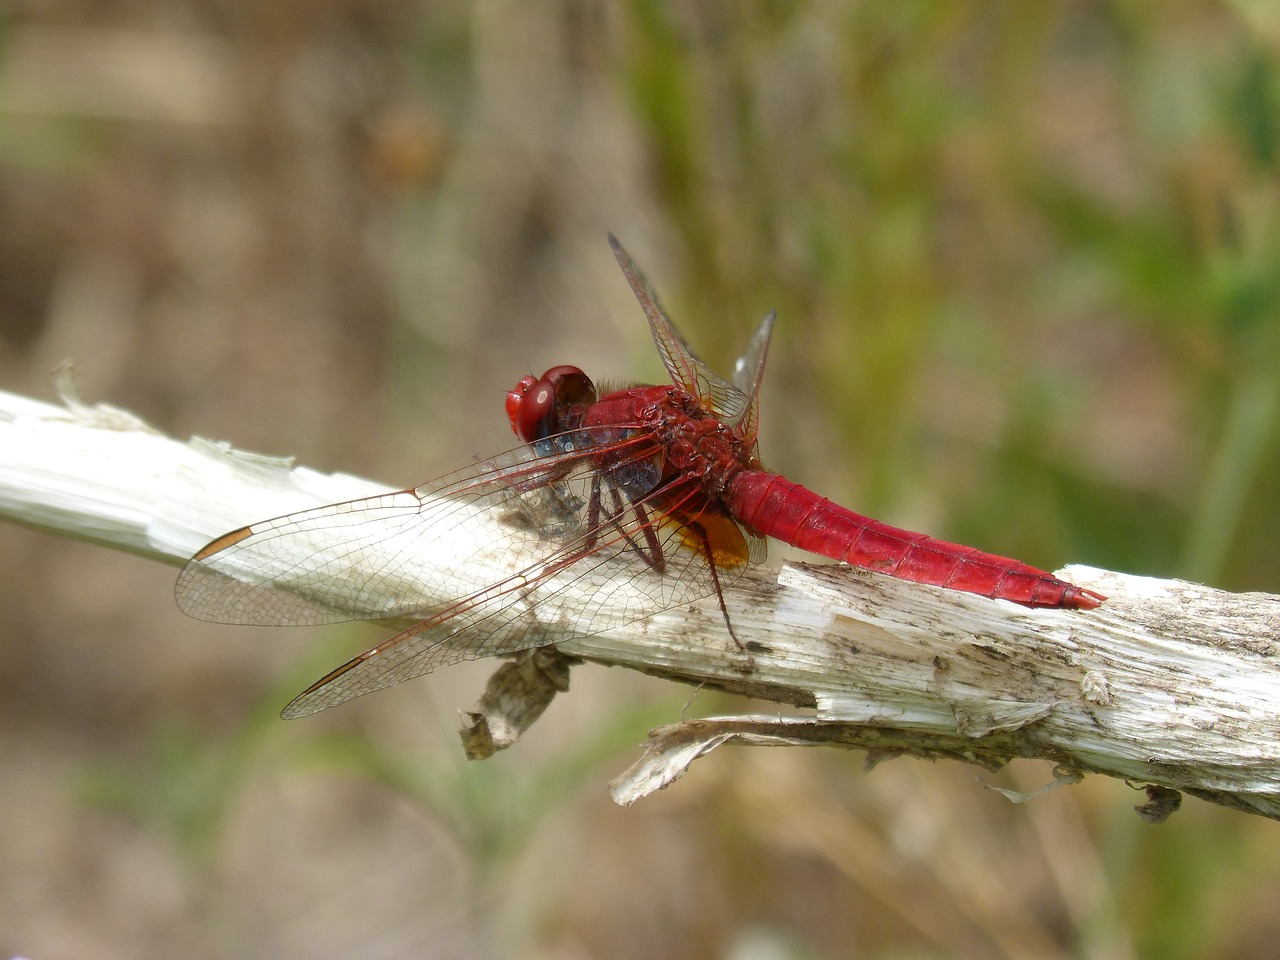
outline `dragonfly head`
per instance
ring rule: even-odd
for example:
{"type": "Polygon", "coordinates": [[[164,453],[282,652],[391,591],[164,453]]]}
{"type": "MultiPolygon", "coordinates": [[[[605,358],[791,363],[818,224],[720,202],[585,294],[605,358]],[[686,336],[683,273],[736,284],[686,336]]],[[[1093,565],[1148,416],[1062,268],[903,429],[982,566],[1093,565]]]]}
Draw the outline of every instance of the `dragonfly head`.
{"type": "Polygon", "coordinates": [[[571,410],[584,408],[597,400],[597,392],[592,382],[582,370],[574,366],[563,365],[550,368],[540,379],[524,376],[507,395],[506,410],[514,432],[523,442],[532,443],[576,426],[575,418],[570,416],[571,410]]]}

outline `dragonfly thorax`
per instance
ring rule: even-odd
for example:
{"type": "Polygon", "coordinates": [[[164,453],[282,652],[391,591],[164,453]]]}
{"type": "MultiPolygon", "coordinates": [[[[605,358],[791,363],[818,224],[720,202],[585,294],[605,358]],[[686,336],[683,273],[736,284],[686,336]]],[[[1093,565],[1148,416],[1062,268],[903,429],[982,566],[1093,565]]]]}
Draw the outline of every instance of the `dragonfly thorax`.
{"type": "Polygon", "coordinates": [[[739,431],[722,421],[694,396],[677,385],[630,388],[610,394],[600,399],[587,413],[585,425],[591,428],[628,425],[651,438],[655,459],[661,464],[662,480],[695,480],[707,495],[718,498],[735,475],[743,469],[759,469],[759,464],[754,455],[755,444],[744,439],[739,431]]]}

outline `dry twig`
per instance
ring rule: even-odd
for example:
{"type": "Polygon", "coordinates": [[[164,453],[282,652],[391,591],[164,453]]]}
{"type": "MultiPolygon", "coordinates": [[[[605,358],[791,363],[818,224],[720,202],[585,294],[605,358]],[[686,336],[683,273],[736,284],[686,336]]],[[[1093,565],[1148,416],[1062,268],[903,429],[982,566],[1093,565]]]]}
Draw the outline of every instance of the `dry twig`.
{"type": "MultiPolygon", "coordinates": [[[[616,801],[628,804],[678,778],[693,760],[726,741],[762,745],[834,745],[866,749],[869,763],[900,754],[960,759],[995,769],[1013,758],[1049,759],[1061,781],[1096,772],[1153,786],[1152,802],[1142,808],[1155,820],[1173,810],[1176,790],[1263,816],[1280,818],[1280,604],[1274,595],[1232,594],[1185,582],[1134,577],[1083,567],[1069,567],[1059,575],[1111,598],[1096,611],[1038,610],[901,581],[839,565],[799,565],[752,569],[725,593],[743,651],[727,635],[715,599],[665,611],[595,637],[571,639],[499,669],[463,736],[470,754],[481,757],[514,741],[567,682],[569,657],[731,690],[808,711],[804,716],[732,716],[693,720],[654,730],[643,758],[612,785],[616,801]]],[[[388,489],[357,477],[325,474],[200,440],[183,443],[167,438],[124,411],[79,403],[63,378],[64,407],[0,393],[0,513],[10,520],[179,564],[212,537],[247,522],[388,489]]]]}

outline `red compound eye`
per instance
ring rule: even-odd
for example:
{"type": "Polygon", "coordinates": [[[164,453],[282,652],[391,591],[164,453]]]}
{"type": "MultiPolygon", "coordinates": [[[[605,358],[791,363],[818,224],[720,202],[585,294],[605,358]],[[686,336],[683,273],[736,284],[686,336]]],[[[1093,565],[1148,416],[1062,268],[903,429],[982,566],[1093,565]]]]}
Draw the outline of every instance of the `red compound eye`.
{"type": "Polygon", "coordinates": [[[539,380],[529,376],[522,378],[507,396],[506,410],[514,432],[523,442],[532,443],[566,429],[565,415],[571,408],[592,403],[596,398],[594,387],[589,378],[578,367],[563,365],[549,369],[539,380]]]}

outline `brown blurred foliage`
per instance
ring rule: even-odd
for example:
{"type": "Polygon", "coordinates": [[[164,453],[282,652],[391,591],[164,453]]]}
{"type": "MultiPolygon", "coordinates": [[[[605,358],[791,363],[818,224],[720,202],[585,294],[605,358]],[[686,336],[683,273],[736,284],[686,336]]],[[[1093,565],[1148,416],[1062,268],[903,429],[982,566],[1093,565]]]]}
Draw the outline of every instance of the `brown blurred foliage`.
{"type": "MultiPolygon", "coordinates": [[[[1071,561],[1273,591],[1280,565],[1276,310],[1280,302],[1280,19],[1266,2],[905,4],[624,2],[464,3],[17,2],[0,9],[0,387],[49,398],[48,370],[73,357],[84,396],[133,409],[157,426],[408,485],[509,445],[501,399],[519,375],[569,361],[611,381],[659,375],[639,314],[603,240],[610,229],[628,244],[701,354],[725,370],[765,310],[781,315],[764,397],[764,452],[771,465],[860,509],[1049,567],[1071,561]]],[[[484,679],[484,664],[460,667],[302,723],[281,724],[273,710],[366,636],[245,630],[190,623],[172,607],[172,570],[12,528],[0,542],[4,666],[0,668],[0,950],[44,960],[78,957],[1131,957],[1268,957],[1280,932],[1276,827],[1192,803],[1158,829],[1132,814],[1143,795],[1119,783],[1087,783],[1016,806],[976,783],[973,770],[900,761],[864,774],[859,755],[737,750],[710,757],[667,793],[626,812],[610,806],[605,788],[651,725],[678,717],[689,691],[589,668],[522,745],[486,765],[461,761],[452,730],[484,679]]],[[[1050,772],[1030,765],[986,779],[1032,791],[1050,772]]],[[[702,693],[694,712],[743,708],[702,693]]]]}

